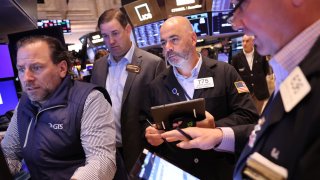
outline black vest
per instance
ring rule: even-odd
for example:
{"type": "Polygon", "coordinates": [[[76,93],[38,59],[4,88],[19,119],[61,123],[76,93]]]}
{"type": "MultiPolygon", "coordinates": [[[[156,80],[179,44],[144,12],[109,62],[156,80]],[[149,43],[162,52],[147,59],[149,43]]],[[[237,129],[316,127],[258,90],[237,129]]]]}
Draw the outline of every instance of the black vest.
{"type": "Polygon", "coordinates": [[[109,101],[109,95],[104,89],[91,84],[71,80],[68,75],[47,102],[45,102],[40,110],[32,103],[26,94],[23,94],[20,100],[18,111],[18,127],[20,142],[22,150],[22,156],[25,160],[30,172],[32,179],[60,179],[70,179],[77,168],[85,165],[85,154],[81,144],[80,135],[81,123],[81,119],[85,102],[88,95],[93,89],[97,89],[101,91],[109,101]]]}

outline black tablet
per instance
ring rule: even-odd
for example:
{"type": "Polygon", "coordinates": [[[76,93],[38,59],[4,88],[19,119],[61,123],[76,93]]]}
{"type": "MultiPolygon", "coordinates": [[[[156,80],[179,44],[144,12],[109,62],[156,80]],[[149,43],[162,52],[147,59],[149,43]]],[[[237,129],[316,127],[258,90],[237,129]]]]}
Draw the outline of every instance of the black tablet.
{"type": "Polygon", "coordinates": [[[174,165],[157,155],[153,153],[152,153],[146,149],[144,149],[136,163],[131,171],[130,175],[131,179],[136,180],[165,180],[169,179],[180,180],[200,180],[187,172],[174,165]]]}
{"type": "Polygon", "coordinates": [[[180,128],[195,126],[195,122],[198,121],[205,119],[205,99],[203,98],[198,98],[200,99],[196,99],[185,101],[184,101],[156,106],[151,107],[151,114],[157,127],[157,129],[162,130],[169,131],[167,130],[172,130],[173,128],[172,124],[179,121],[183,122],[180,128]]]}

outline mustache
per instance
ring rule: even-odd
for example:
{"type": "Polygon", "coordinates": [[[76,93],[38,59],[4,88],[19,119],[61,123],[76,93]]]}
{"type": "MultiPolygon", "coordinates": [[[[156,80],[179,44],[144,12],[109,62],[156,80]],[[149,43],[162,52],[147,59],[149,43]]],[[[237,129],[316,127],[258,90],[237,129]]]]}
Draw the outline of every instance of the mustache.
{"type": "Polygon", "coordinates": [[[173,55],[176,56],[180,56],[180,54],[173,51],[169,51],[166,53],[166,57],[169,57],[173,55]]]}
{"type": "Polygon", "coordinates": [[[22,84],[24,85],[23,86],[26,88],[34,88],[36,86],[32,83],[26,82],[22,84]]]}

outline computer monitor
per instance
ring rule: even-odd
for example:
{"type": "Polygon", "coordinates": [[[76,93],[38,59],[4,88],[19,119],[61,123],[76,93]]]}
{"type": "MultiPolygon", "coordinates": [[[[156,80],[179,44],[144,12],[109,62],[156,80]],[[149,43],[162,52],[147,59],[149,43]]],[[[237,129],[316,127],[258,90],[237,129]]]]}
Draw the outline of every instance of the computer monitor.
{"type": "Polygon", "coordinates": [[[95,32],[90,33],[87,35],[90,45],[96,46],[95,47],[104,45],[104,40],[100,32],[101,31],[97,31],[95,32]]]}
{"type": "Polygon", "coordinates": [[[211,35],[209,33],[209,24],[208,13],[202,13],[198,14],[190,15],[186,16],[187,18],[190,22],[193,28],[193,30],[197,35],[198,38],[211,35]]]}
{"type": "Polygon", "coordinates": [[[232,0],[212,0],[212,6],[211,11],[222,11],[234,9],[233,8],[232,0]]]}
{"type": "Polygon", "coordinates": [[[143,48],[153,46],[159,46],[160,44],[160,28],[164,22],[163,20],[160,21],[152,23],[137,27],[134,28],[134,34],[138,47],[143,48]]]}
{"type": "Polygon", "coordinates": [[[224,37],[228,36],[239,35],[243,34],[242,30],[235,30],[232,28],[232,24],[228,23],[226,19],[227,14],[231,11],[228,10],[226,11],[213,11],[212,14],[212,36],[217,37],[224,37]]]}
{"type": "Polygon", "coordinates": [[[38,20],[37,23],[38,28],[45,28],[55,26],[61,26],[63,30],[64,35],[65,34],[67,34],[71,33],[71,24],[69,19],[62,19],[54,20],[40,19],[42,20],[38,20]]]}
{"type": "Polygon", "coordinates": [[[124,5],[124,8],[131,22],[131,23],[134,27],[143,25],[151,23],[165,19],[165,17],[163,13],[161,13],[160,8],[157,2],[157,0],[138,0],[140,1],[135,1],[131,3],[124,5]]]}
{"type": "Polygon", "coordinates": [[[168,18],[174,16],[185,16],[191,14],[195,14],[209,11],[211,10],[211,6],[212,0],[165,0],[165,7],[167,14],[167,16],[168,18]]]}
{"type": "Polygon", "coordinates": [[[18,98],[17,93],[15,86],[14,80],[0,80],[0,115],[2,115],[6,113],[7,111],[14,110],[18,102],[18,98]]]}
{"type": "Polygon", "coordinates": [[[7,44],[0,44],[0,75],[0,79],[3,78],[7,78],[14,77],[14,73],[12,63],[10,56],[10,54],[9,49],[7,44]]]}
{"type": "Polygon", "coordinates": [[[220,61],[227,63],[229,62],[229,58],[227,53],[221,52],[217,54],[217,60],[220,61]]]}
{"type": "Polygon", "coordinates": [[[165,180],[169,179],[180,180],[199,180],[198,178],[192,175],[176,166],[159,156],[153,153],[146,149],[143,150],[143,151],[136,162],[130,173],[130,179],[137,180],[139,179],[144,180],[165,180]]]}

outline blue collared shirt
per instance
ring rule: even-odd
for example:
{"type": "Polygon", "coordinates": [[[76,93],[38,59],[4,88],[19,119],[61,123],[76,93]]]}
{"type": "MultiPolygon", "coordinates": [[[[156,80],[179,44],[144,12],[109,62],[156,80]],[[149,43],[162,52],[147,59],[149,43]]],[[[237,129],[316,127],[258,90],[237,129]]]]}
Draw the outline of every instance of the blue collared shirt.
{"type": "Polygon", "coordinates": [[[107,60],[109,65],[108,69],[108,73],[106,81],[106,88],[111,98],[112,102],[112,108],[114,116],[116,127],[116,143],[117,147],[121,147],[122,145],[121,126],[121,122],[120,120],[121,118],[122,100],[124,88],[128,74],[127,70],[126,69],[127,64],[131,64],[134,51],[134,43],[132,43],[131,47],[125,56],[122,58],[117,62],[116,62],[111,54],[109,55],[107,60]]]}
{"type": "Polygon", "coordinates": [[[177,79],[177,80],[184,90],[187,95],[185,95],[187,99],[187,100],[191,100],[187,97],[189,96],[192,100],[194,93],[194,80],[198,78],[198,76],[202,63],[202,57],[200,53],[199,55],[199,59],[196,65],[192,70],[191,72],[191,76],[190,77],[186,77],[180,74],[176,68],[174,67],[173,66],[173,71],[175,76],[177,79]]]}

